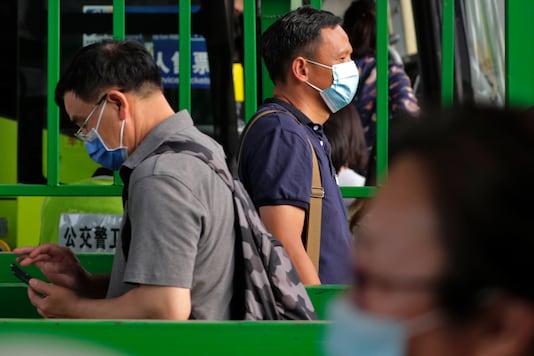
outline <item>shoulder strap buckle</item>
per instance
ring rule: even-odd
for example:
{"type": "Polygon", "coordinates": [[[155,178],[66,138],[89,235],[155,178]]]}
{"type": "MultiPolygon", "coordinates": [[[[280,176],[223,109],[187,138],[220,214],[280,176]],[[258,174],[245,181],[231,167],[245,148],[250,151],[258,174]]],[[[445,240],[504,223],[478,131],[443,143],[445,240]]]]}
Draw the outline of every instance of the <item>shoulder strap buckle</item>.
{"type": "Polygon", "coordinates": [[[316,198],[323,199],[325,195],[325,192],[323,187],[321,186],[312,186],[311,192],[311,196],[312,198],[316,198]]]}

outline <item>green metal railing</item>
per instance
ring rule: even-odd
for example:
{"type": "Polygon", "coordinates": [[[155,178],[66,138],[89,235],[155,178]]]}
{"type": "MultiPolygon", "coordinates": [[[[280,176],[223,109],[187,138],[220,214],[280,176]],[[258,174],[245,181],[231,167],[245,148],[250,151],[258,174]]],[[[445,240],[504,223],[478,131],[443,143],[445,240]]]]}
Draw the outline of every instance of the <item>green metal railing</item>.
{"type": "Polygon", "coordinates": [[[256,26],[256,1],[244,1],[244,23],[243,25],[244,48],[248,50],[244,50],[244,87],[245,91],[244,116],[247,119],[252,117],[257,107],[256,103],[257,93],[257,87],[258,83],[256,74],[257,72],[257,62],[256,39],[257,35],[256,26]]]}
{"type": "Polygon", "coordinates": [[[387,177],[388,157],[388,98],[389,94],[388,75],[388,0],[377,0],[376,5],[377,33],[376,37],[377,43],[377,98],[377,144],[377,181],[379,185],[383,183],[387,177]]]}
{"type": "MultiPolygon", "coordinates": [[[[377,144],[376,170],[377,182],[379,186],[383,184],[387,178],[388,158],[388,98],[389,94],[388,75],[388,0],[377,0],[376,5],[377,33],[376,31],[377,65],[377,78],[376,82],[377,96],[376,113],[377,117],[376,132],[376,146],[377,144]]],[[[366,186],[362,187],[340,187],[343,196],[352,198],[367,197],[373,196],[376,192],[376,187],[366,186]]]]}
{"type": "Polygon", "coordinates": [[[441,97],[442,105],[450,105],[453,103],[454,87],[454,18],[455,14],[454,7],[455,0],[442,0],[442,11],[443,15],[442,24],[442,62],[441,85],[441,97]]]}
{"type": "MultiPolygon", "coordinates": [[[[60,62],[60,0],[48,0],[48,109],[47,185],[0,185],[0,196],[109,196],[120,195],[121,186],[117,179],[113,186],[60,185],[59,180],[59,110],[54,101],[53,93],[59,76],[60,62]]],[[[378,185],[383,184],[387,177],[388,157],[388,0],[376,0],[377,20],[377,169],[378,185]]],[[[244,1],[244,45],[246,49],[244,58],[245,92],[245,101],[244,112],[246,118],[251,118],[257,107],[258,80],[256,76],[257,71],[256,30],[256,1],[244,1]]],[[[180,62],[179,101],[180,108],[191,109],[191,56],[191,44],[189,40],[191,36],[191,1],[183,1],[179,2],[179,38],[184,40],[179,41],[180,62]]],[[[454,0],[442,0],[442,104],[447,105],[452,104],[454,89],[454,0]]],[[[113,0],[113,36],[122,40],[125,36],[125,0],[113,0]]],[[[340,187],[344,197],[369,197],[375,193],[376,187],[340,187]]],[[[513,29],[507,20],[507,41],[512,38],[514,33],[519,33],[519,29],[513,29]]],[[[322,0],[312,0],[310,5],[321,8],[322,0]]],[[[507,59],[510,57],[510,49],[506,46],[507,59]]],[[[526,7],[527,0],[521,0],[526,7]]],[[[507,10],[511,6],[507,0],[507,10]]],[[[510,67],[509,59],[506,68],[510,67]]]]}

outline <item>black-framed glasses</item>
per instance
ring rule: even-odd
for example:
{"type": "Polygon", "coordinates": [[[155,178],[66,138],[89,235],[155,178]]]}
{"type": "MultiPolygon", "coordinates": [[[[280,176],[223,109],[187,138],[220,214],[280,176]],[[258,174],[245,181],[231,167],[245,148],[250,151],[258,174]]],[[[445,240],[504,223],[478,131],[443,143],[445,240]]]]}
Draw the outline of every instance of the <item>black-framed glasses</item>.
{"type": "Polygon", "coordinates": [[[107,92],[99,99],[90,112],[87,117],[79,128],[74,134],[74,136],[83,141],[85,141],[86,136],[83,132],[90,120],[93,116],[98,107],[99,107],[107,96],[107,92]]]}

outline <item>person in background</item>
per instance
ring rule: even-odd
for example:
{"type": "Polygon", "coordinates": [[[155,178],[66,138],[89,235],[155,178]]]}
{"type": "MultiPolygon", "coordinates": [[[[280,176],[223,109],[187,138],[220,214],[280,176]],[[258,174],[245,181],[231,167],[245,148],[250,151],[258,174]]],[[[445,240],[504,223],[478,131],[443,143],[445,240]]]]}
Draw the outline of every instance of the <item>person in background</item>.
{"type": "MultiPolygon", "coordinates": [[[[360,118],[353,105],[348,105],[335,113],[333,113],[323,127],[326,135],[331,146],[331,152],[332,162],[336,172],[337,181],[339,186],[363,186],[365,183],[365,173],[367,168],[368,154],[363,129],[361,125],[360,118]]],[[[347,207],[355,200],[351,198],[344,198],[345,207],[347,207]]]]}
{"type": "Polygon", "coordinates": [[[274,109],[256,122],[250,129],[241,147],[239,166],[239,175],[257,209],[266,228],[284,245],[304,284],[332,284],[349,282],[351,236],[348,227],[345,209],[335,178],[335,171],[330,158],[330,145],[323,131],[323,125],[332,113],[339,110],[351,102],[358,84],[358,71],[351,57],[352,50],[347,35],[340,25],[341,19],[329,12],[306,7],[301,7],[285,15],[269,27],[261,37],[262,54],[271,79],[275,84],[273,96],[260,106],[257,114],[274,109]],[[318,161],[324,195],[322,205],[319,268],[315,268],[304,247],[311,193],[312,167],[312,144],[318,161]]]}
{"type": "Polygon", "coordinates": [[[232,194],[226,185],[209,166],[191,155],[175,151],[159,153],[158,149],[165,143],[196,142],[222,161],[226,157],[220,145],[197,129],[187,111],[174,112],[164,95],[160,70],[149,53],[140,42],[107,40],[81,48],[61,76],[55,91],[56,102],[79,128],[75,135],[83,141],[91,158],[108,169],[119,170],[124,184],[123,192],[124,216],[111,275],[91,275],[83,268],[70,249],[52,244],[14,249],[14,253],[20,255],[17,259],[22,266],[36,265],[52,284],[31,278],[28,293],[31,302],[44,317],[57,318],[138,319],[208,319],[212,320],[229,319],[233,287],[235,234],[234,229],[234,208],[232,194]]]}
{"type": "Polygon", "coordinates": [[[330,318],[336,320],[326,336],[327,355],[411,355],[450,355],[519,356],[534,355],[534,286],[531,275],[534,270],[534,223],[531,206],[534,196],[534,117],[524,112],[491,108],[463,108],[426,116],[392,146],[392,157],[388,180],[372,201],[356,235],[354,266],[354,287],[346,297],[336,301],[330,311],[330,318]]]}
{"type": "MultiPolygon", "coordinates": [[[[360,86],[354,100],[354,104],[360,116],[369,152],[371,152],[376,142],[376,38],[376,9],[375,0],[354,0],[346,10],[343,20],[343,27],[348,34],[353,50],[352,56],[358,67],[360,75],[360,86]]],[[[402,63],[390,60],[388,73],[389,91],[389,117],[416,115],[420,111],[409,78],[404,71],[402,63]]]]}

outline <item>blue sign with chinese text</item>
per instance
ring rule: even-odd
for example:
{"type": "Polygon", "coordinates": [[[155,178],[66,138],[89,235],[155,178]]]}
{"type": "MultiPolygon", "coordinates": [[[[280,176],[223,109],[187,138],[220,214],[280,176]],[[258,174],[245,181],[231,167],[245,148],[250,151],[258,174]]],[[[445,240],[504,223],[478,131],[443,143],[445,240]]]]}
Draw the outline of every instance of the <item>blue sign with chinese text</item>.
{"type": "MultiPolygon", "coordinates": [[[[153,35],[153,57],[161,71],[164,88],[178,88],[179,82],[179,38],[177,34],[172,34],[168,35],[153,35]]],[[[204,37],[199,35],[192,35],[191,40],[191,88],[209,88],[210,84],[208,55],[204,37]]]]}

